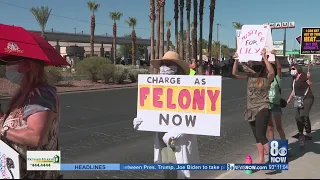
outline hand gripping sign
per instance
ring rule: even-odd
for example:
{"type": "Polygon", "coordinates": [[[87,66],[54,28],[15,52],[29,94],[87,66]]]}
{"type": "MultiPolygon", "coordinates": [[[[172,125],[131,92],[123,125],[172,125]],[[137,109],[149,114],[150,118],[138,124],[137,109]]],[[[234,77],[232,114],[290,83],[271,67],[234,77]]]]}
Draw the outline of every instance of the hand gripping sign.
{"type": "Polygon", "coordinates": [[[275,61],[275,56],[271,52],[274,48],[273,49],[273,44],[270,26],[268,25],[243,25],[239,38],[237,38],[239,42],[237,42],[238,46],[237,52],[239,58],[239,62],[258,61],[262,60],[261,52],[263,48],[266,48],[267,54],[268,57],[269,55],[269,61],[275,61]]]}
{"type": "Polygon", "coordinates": [[[148,75],[140,74],[138,78],[138,91],[137,116],[144,121],[139,126],[138,130],[146,131],[165,132],[172,131],[181,133],[202,135],[215,136],[220,136],[221,103],[221,76],[197,76],[175,75],[148,75]]]}

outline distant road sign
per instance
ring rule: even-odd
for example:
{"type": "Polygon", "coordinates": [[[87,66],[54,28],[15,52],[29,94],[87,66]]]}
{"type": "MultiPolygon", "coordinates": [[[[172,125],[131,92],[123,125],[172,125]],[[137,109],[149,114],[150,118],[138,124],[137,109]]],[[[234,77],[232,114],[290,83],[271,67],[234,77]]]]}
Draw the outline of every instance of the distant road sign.
{"type": "Polygon", "coordinates": [[[295,28],[295,22],[273,22],[271,23],[266,23],[263,25],[269,25],[271,29],[280,29],[291,28],[295,28]]]}
{"type": "Polygon", "coordinates": [[[300,45],[301,39],[301,35],[297,37],[296,36],[296,40],[300,45]]]}
{"type": "Polygon", "coordinates": [[[295,22],[289,22],[289,23],[288,27],[291,28],[295,28],[295,22]]]}
{"type": "Polygon", "coordinates": [[[301,53],[298,51],[286,51],[286,53],[284,54],[289,55],[296,55],[301,53]]]}

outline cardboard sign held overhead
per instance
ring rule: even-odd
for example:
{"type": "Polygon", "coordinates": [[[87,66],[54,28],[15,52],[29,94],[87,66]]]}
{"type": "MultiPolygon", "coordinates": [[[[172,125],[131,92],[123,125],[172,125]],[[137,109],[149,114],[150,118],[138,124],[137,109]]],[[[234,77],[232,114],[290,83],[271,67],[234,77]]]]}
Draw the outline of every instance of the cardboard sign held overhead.
{"type": "Polygon", "coordinates": [[[274,48],[273,49],[273,44],[271,32],[271,29],[269,25],[243,25],[240,36],[238,44],[238,47],[237,51],[240,63],[241,62],[256,61],[260,61],[262,60],[261,51],[266,47],[267,55],[269,55],[269,61],[275,61],[275,57],[271,52],[274,48]]]}

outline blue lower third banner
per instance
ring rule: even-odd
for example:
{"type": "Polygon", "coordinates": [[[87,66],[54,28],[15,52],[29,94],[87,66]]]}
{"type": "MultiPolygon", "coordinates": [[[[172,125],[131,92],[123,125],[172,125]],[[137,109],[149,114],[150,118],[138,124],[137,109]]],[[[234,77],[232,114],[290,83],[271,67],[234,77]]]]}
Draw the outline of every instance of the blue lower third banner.
{"type": "Polygon", "coordinates": [[[61,164],[61,170],[64,171],[137,171],[141,170],[146,171],[169,170],[288,170],[288,164],[113,164],[61,164]]]}

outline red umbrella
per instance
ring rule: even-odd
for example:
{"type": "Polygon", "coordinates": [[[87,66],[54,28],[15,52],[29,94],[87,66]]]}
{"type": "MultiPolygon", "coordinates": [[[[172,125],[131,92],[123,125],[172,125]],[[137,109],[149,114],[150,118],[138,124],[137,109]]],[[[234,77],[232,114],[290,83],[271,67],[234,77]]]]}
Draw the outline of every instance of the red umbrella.
{"type": "Polygon", "coordinates": [[[67,66],[71,65],[66,61],[66,59],[61,56],[46,40],[36,33],[28,31],[21,27],[5,25],[0,23],[0,59],[4,61],[14,61],[24,59],[33,59],[37,60],[44,61],[46,65],[61,66],[67,65],[67,66]]]}

